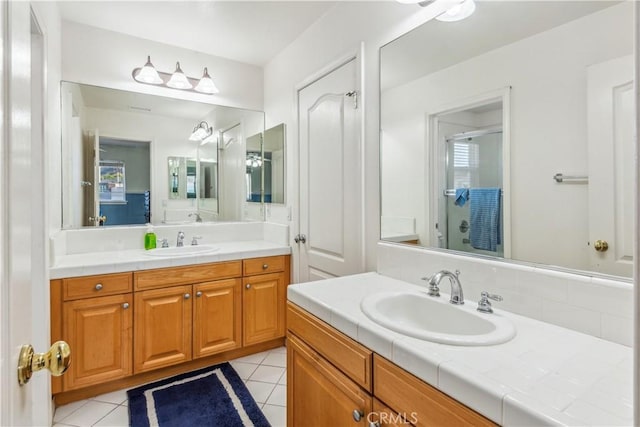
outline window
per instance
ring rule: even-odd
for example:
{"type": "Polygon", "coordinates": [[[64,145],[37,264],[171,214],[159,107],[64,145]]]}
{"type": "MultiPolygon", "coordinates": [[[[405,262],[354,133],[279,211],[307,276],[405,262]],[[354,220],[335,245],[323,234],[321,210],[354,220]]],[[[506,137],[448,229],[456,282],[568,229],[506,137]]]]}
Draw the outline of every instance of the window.
{"type": "Polygon", "coordinates": [[[473,186],[477,186],[478,182],[479,168],[479,144],[471,141],[470,137],[468,141],[459,141],[453,142],[453,188],[468,188],[473,186]]]}
{"type": "Polygon", "coordinates": [[[108,161],[100,161],[99,168],[99,198],[101,203],[126,203],[125,165],[124,161],[108,161]]]}

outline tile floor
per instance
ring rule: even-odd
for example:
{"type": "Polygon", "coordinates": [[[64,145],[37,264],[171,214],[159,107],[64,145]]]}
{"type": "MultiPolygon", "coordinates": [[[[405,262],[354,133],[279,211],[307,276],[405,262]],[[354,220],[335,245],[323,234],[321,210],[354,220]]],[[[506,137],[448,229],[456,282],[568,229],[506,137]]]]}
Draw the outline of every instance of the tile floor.
{"type": "MultiPolygon", "coordinates": [[[[229,362],[244,381],[248,389],[262,410],[270,424],[274,427],[286,427],[286,347],[281,347],[276,349],[236,359],[229,362]]],[[[129,425],[126,390],[120,390],[89,399],[58,407],[55,412],[53,427],[73,426],[78,427],[100,426],[105,427],[125,427],[129,425]]]]}

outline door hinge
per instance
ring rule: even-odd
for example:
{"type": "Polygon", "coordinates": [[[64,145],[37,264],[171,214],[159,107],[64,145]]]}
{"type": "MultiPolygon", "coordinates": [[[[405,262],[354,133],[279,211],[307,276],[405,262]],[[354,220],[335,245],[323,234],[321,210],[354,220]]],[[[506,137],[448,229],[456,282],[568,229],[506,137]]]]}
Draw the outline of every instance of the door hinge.
{"type": "Polygon", "coordinates": [[[358,107],[358,95],[357,91],[354,90],[346,93],[345,96],[354,98],[353,99],[353,103],[354,109],[357,109],[358,107]]]}

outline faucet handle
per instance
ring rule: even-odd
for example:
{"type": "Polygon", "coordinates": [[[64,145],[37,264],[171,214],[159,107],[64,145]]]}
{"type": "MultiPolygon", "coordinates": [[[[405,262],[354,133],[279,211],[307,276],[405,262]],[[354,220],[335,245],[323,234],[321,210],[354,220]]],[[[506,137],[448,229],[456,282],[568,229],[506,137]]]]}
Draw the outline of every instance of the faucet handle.
{"type": "Polygon", "coordinates": [[[495,294],[490,294],[485,291],[481,291],[481,298],[478,304],[477,311],[484,313],[493,313],[492,306],[489,299],[496,301],[502,301],[503,297],[499,295],[495,294]]]}
{"type": "Polygon", "coordinates": [[[421,280],[427,281],[429,285],[429,288],[428,295],[434,297],[440,297],[440,291],[438,286],[436,282],[432,280],[434,278],[435,274],[429,277],[422,277],[421,280]]]}
{"type": "Polygon", "coordinates": [[[167,238],[163,238],[162,240],[161,238],[161,248],[168,248],[169,246],[168,240],[167,238]]]}
{"type": "Polygon", "coordinates": [[[193,236],[192,238],[191,245],[193,246],[198,245],[198,239],[202,239],[204,237],[200,236],[193,236]]]}

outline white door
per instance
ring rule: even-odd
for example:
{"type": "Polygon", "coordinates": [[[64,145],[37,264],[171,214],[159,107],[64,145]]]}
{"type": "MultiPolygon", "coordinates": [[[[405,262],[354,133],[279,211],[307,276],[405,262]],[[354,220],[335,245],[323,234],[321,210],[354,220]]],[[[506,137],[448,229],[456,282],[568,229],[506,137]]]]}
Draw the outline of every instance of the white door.
{"type": "Polygon", "coordinates": [[[354,58],[298,91],[299,150],[299,235],[305,235],[304,242],[299,243],[298,269],[300,282],[358,273],[364,271],[362,238],[363,232],[360,125],[360,112],[358,102],[358,60],[354,58]]]}
{"type": "Polygon", "coordinates": [[[49,348],[48,291],[46,261],[45,205],[44,198],[42,123],[43,87],[42,37],[36,23],[32,19],[29,2],[0,2],[0,48],[5,61],[0,70],[0,93],[1,103],[0,126],[1,130],[0,173],[3,178],[0,182],[0,242],[0,354],[0,425],[47,425],[51,423],[50,412],[51,405],[49,374],[37,373],[26,386],[19,386],[17,378],[18,355],[23,344],[33,344],[37,352],[44,352],[49,348]],[[32,41],[36,47],[33,52],[37,60],[32,61],[32,41]],[[31,87],[34,79],[40,80],[31,87]]]}
{"type": "Polygon", "coordinates": [[[588,101],[589,217],[590,249],[591,269],[602,273],[631,277],[633,268],[634,226],[634,187],[635,127],[634,122],[635,112],[633,79],[634,65],[632,56],[627,56],[590,66],[587,71],[588,101]],[[598,240],[607,242],[608,248],[600,251],[596,250],[598,240]]]}

